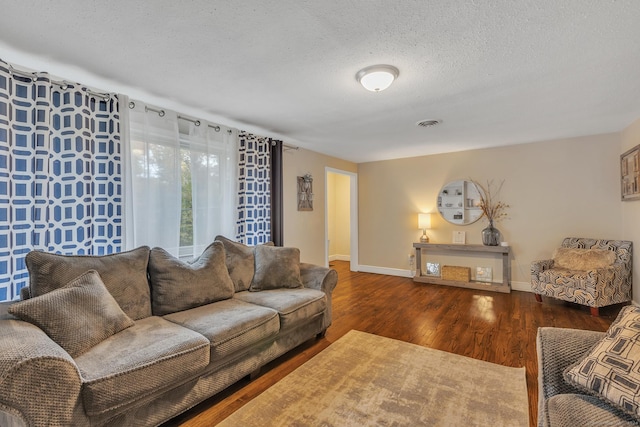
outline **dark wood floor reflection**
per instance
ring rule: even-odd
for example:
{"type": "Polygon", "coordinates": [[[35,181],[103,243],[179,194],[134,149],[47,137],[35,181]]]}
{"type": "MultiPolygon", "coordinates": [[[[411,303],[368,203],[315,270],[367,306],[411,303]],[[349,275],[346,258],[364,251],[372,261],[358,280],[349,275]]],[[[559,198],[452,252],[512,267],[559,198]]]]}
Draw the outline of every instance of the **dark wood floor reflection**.
{"type": "Polygon", "coordinates": [[[539,326],[552,326],[605,331],[620,310],[621,305],[603,308],[599,318],[591,317],[588,308],[545,298],[542,304],[537,303],[532,293],[515,291],[510,294],[504,294],[450,287],[415,283],[410,279],[390,276],[350,272],[348,263],[335,261],[330,264],[340,273],[333,301],[333,322],[324,339],[310,341],[263,368],[260,376],[253,381],[243,380],[168,423],[164,426],[208,427],[216,424],[352,329],[380,335],[507,366],[526,368],[529,400],[530,425],[535,426],[537,409],[537,382],[536,331],[539,326]]]}

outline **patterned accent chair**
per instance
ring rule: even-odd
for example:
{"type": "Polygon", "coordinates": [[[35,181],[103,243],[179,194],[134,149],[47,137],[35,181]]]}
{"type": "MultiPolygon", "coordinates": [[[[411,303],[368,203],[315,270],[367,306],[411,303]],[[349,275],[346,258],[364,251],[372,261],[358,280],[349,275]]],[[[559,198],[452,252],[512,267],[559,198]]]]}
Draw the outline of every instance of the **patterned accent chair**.
{"type": "Polygon", "coordinates": [[[560,267],[555,263],[554,259],[535,261],[531,264],[531,286],[537,301],[541,303],[543,295],[583,305],[590,306],[592,316],[599,316],[599,307],[630,301],[632,297],[632,241],[579,238],[570,237],[563,240],[560,248],[589,249],[597,249],[613,251],[615,256],[613,263],[607,267],[579,270],[560,267]]]}

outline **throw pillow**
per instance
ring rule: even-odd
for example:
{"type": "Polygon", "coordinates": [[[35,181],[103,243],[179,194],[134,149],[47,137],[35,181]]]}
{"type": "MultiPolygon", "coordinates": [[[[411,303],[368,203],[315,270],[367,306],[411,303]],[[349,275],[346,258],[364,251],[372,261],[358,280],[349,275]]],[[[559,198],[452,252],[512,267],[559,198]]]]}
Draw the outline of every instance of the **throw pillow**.
{"type": "Polygon", "coordinates": [[[558,248],[554,255],[554,267],[558,267],[573,270],[589,270],[605,268],[613,264],[616,259],[616,254],[612,251],[601,249],[562,248],[558,248]]]}
{"type": "Polygon", "coordinates": [[[611,325],[604,338],[597,343],[581,360],[565,369],[564,374],[565,381],[617,407],[640,420],[640,308],[631,305],[623,308],[615,322],[611,325]]]}
{"type": "MultiPolygon", "coordinates": [[[[234,284],[235,291],[239,292],[248,290],[254,275],[255,267],[254,247],[251,247],[219,235],[214,240],[222,242],[225,248],[226,258],[226,265],[230,276],[234,284]]],[[[264,243],[265,246],[273,246],[273,242],[264,243]]]]}
{"type": "Polygon", "coordinates": [[[152,290],[152,307],[154,315],[163,315],[196,307],[217,301],[231,298],[234,293],[234,286],[228,273],[225,263],[225,251],[222,242],[214,242],[203,251],[200,257],[189,263],[180,260],[174,257],[162,248],[153,248],[150,254],[149,273],[152,290]]]}
{"type": "Polygon", "coordinates": [[[26,256],[26,263],[30,278],[30,293],[32,297],[40,296],[64,286],[70,281],[88,270],[96,270],[99,274],[106,287],[125,313],[135,321],[151,315],[151,309],[150,292],[147,277],[147,267],[149,255],[149,247],[144,246],[130,251],[101,256],[73,255],[63,255],[34,251],[29,252],[26,256]]]}
{"type": "Polygon", "coordinates": [[[122,310],[105,286],[98,273],[91,269],[61,288],[48,292],[43,295],[14,303],[9,307],[8,312],[20,319],[36,325],[46,333],[50,338],[63,348],[73,357],[79,356],[109,337],[135,324],[122,310]]]}
{"type": "Polygon", "coordinates": [[[282,288],[297,288],[302,287],[300,272],[300,253],[299,249],[295,248],[268,246],[255,246],[255,273],[249,289],[249,291],[257,291],[282,288]]]}

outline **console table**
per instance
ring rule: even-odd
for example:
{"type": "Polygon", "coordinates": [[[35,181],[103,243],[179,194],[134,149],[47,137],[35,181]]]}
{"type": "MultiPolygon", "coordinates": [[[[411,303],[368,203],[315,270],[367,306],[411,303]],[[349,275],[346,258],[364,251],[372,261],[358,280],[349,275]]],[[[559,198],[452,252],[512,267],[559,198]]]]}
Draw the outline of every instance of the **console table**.
{"type": "Polygon", "coordinates": [[[506,246],[463,245],[457,244],[413,243],[413,247],[415,248],[416,274],[413,280],[416,282],[437,284],[461,287],[473,289],[494,291],[506,293],[510,293],[511,289],[510,284],[510,265],[509,261],[510,247],[506,246]],[[440,277],[427,275],[422,274],[421,249],[430,250],[435,250],[447,252],[454,252],[458,255],[463,254],[484,253],[494,253],[502,256],[503,264],[503,282],[484,282],[472,281],[468,282],[453,280],[445,280],[440,277]]]}

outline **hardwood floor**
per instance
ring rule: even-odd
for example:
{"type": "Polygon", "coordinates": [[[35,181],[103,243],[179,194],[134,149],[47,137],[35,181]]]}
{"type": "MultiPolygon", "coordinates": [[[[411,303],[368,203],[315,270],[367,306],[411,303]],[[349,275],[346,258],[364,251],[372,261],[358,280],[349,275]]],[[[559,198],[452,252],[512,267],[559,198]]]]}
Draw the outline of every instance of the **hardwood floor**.
{"type": "Polygon", "coordinates": [[[215,425],[352,329],[380,335],[507,366],[526,368],[529,401],[530,425],[535,426],[537,418],[537,378],[536,335],[538,326],[551,326],[606,331],[621,309],[620,305],[600,309],[600,317],[592,317],[588,308],[543,297],[543,304],[536,302],[533,293],[515,291],[510,294],[505,294],[443,286],[415,283],[409,278],[350,272],[348,263],[336,261],[331,264],[338,271],[339,281],[333,296],[333,323],[322,340],[311,340],[264,367],[260,376],[252,381],[245,379],[163,426],[202,427],[215,425]]]}

